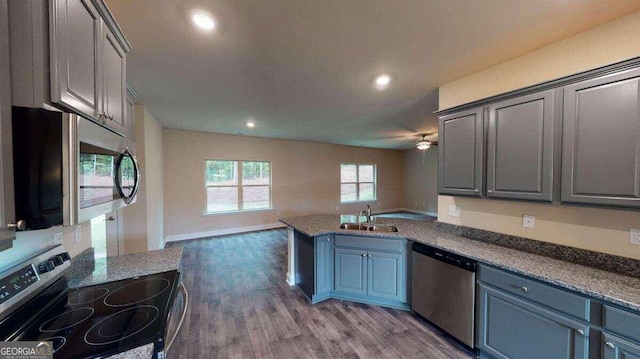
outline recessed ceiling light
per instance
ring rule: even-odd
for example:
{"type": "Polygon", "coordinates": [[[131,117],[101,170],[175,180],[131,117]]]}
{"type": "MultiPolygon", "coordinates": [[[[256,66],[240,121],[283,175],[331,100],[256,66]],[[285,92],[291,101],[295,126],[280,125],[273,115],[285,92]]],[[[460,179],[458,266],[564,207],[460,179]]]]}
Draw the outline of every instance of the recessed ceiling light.
{"type": "Polygon", "coordinates": [[[216,22],[214,18],[209,14],[203,11],[194,11],[191,16],[192,16],[192,20],[195,25],[199,28],[206,31],[211,31],[215,30],[216,26],[216,22]]]}
{"type": "Polygon", "coordinates": [[[376,88],[382,90],[387,88],[390,83],[392,79],[390,75],[386,74],[382,74],[375,78],[374,83],[376,88]]]}
{"type": "Polygon", "coordinates": [[[251,128],[255,127],[255,123],[251,121],[250,121],[246,123],[246,126],[250,128],[251,128]]]}

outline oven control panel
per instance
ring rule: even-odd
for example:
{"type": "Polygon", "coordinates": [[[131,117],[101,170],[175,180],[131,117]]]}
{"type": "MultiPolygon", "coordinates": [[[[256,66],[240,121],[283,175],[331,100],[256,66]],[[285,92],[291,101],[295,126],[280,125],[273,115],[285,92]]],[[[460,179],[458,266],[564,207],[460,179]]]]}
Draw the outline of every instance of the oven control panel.
{"type": "Polygon", "coordinates": [[[26,266],[10,274],[10,275],[0,279],[0,305],[8,300],[37,282],[39,279],[35,269],[32,264],[26,266]]]}
{"type": "Polygon", "coordinates": [[[8,269],[0,274],[0,320],[15,307],[22,304],[26,300],[31,298],[66,273],[71,264],[70,257],[62,245],[58,245],[44,249],[34,256],[8,269]]]}

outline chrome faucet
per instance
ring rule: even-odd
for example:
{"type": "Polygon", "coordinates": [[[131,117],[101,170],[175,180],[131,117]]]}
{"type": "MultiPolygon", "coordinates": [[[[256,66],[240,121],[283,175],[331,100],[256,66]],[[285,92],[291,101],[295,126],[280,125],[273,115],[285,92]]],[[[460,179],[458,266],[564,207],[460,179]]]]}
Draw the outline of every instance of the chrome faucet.
{"type": "Polygon", "coordinates": [[[358,223],[360,223],[360,219],[363,214],[366,218],[366,223],[369,224],[371,223],[371,217],[372,217],[371,213],[371,209],[369,205],[367,205],[367,209],[365,210],[360,211],[359,215],[358,216],[358,223]]]}

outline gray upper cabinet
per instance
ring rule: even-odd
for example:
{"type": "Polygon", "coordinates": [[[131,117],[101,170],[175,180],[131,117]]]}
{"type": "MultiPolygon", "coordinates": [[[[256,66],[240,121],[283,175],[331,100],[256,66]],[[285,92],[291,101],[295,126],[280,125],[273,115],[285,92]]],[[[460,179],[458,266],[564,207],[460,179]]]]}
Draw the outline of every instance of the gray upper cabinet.
{"type": "Polygon", "coordinates": [[[562,202],[619,206],[640,208],[640,68],[581,82],[564,87],[564,109],[562,167],[562,202]]]}
{"type": "Polygon", "coordinates": [[[51,0],[52,12],[51,16],[53,36],[51,38],[52,43],[51,50],[52,67],[51,78],[51,101],[90,118],[97,119],[99,115],[99,107],[100,79],[98,75],[98,60],[101,53],[100,45],[101,41],[101,21],[99,13],[93,4],[88,0],[51,0]]]}
{"type": "Polygon", "coordinates": [[[550,90],[497,103],[489,105],[489,118],[487,152],[487,197],[493,198],[519,199],[551,202],[553,194],[554,132],[555,120],[554,90],[550,90]]]}
{"type": "Polygon", "coordinates": [[[126,117],[126,59],[125,52],[109,29],[105,28],[104,33],[102,51],[103,87],[102,112],[105,118],[105,125],[122,134],[127,134],[126,117]]]}
{"type": "Polygon", "coordinates": [[[11,53],[11,101],[13,106],[48,108],[52,106],[79,114],[122,135],[127,136],[126,95],[126,53],[132,49],[102,0],[13,0],[9,2],[11,53]]]}
{"type": "Polygon", "coordinates": [[[481,196],[483,188],[483,159],[484,155],[483,124],[483,108],[477,108],[445,116],[439,118],[439,178],[438,185],[440,194],[481,196]]]}

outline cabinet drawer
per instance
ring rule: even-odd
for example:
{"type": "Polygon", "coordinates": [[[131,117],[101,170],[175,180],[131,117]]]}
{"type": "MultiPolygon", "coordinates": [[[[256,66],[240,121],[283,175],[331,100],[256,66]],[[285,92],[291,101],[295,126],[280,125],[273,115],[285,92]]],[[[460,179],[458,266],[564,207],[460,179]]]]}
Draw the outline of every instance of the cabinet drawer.
{"type": "Polygon", "coordinates": [[[604,328],[637,341],[640,341],[640,315],[613,307],[608,305],[603,305],[603,326],[604,328]]]}
{"type": "Polygon", "coordinates": [[[497,269],[481,265],[479,268],[479,280],[492,286],[526,299],[536,302],[548,307],[584,320],[589,320],[589,307],[590,303],[589,299],[548,285],[497,269]]]}
{"type": "Polygon", "coordinates": [[[402,252],[405,248],[405,241],[402,239],[389,239],[373,237],[363,237],[353,236],[335,235],[335,247],[351,247],[363,249],[380,250],[402,252]]]}

